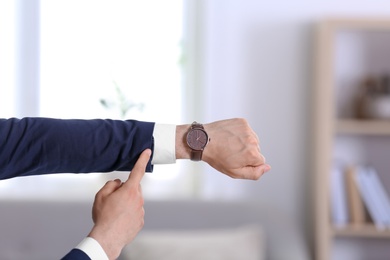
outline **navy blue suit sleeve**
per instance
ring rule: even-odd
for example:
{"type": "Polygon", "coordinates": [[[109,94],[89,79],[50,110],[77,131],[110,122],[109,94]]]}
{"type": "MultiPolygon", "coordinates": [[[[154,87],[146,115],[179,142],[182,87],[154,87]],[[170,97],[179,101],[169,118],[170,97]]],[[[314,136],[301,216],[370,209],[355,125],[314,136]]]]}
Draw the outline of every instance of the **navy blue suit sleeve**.
{"type": "MultiPolygon", "coordinates": [[[[122,121],[118,120],[71,120],[40,118],[28,118],[18,119],[13,118],[9,119],[0,119],[0,179],[4,179],[21,176],[55,173],[80,173],[122,171],[130,171],[133,167],[141,152],[147,148],[153,149],[153,135],[154,123],[131,120],[122,121]]],[[[146,170],[150,173],[153,169],[150,159],[146,170]]]]}
{"type": "Polygon", "coordinates": [[[81,250],[77,249],[72,249],[68,254],[61,259],[62,260],[90,260],[89,256],[81,250]]]}

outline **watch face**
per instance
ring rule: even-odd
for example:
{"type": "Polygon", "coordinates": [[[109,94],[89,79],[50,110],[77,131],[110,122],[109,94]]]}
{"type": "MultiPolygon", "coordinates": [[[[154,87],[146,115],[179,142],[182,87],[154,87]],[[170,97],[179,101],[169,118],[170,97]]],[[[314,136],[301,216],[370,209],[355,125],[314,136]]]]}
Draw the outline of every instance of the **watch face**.
{"type": "Polygon", "coordinates": [[[208,141],[208,137],[205,131],[201,129],[193,129],[189,131],[187,135],[187,142],[190,147],[191,148],[195,150],[203,150],[203,149],[206,145],[208,141]]]}

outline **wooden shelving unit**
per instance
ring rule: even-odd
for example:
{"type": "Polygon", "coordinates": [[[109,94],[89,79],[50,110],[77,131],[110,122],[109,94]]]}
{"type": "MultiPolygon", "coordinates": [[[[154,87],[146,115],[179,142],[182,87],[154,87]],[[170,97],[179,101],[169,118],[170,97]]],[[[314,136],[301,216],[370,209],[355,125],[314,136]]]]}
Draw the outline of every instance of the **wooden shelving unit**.
{"type": "Polygon", "coordinates": [[[337,237],[351,237],[372,238],[390,238],[390,230],[379,230],[372,224],[364,224],[366,225],[350,226],[349,226],[341,228],[333,228],[332,232],[332,236],[337,237]]]}
{"type": "MultiPolygon", "coordinates": [[[[339,19],[327,20],[320,23],[317,31],[315,57],[316,66],[314,100],[315,108],[314,113],[314,146],[313,169],[315,176],[315,222],[315,260],[332,260],[332,249],[338,238],[347,239],[360,238],[364,239],[381,238],[390,240],[390,230],[378,230],[371,222],[356,226],[349,225],[342,228],[336,228],[331,222],[330,195],[330,175],[334,151],[334,144],[338,138],[345,136],[355,138],[366,138],[377,137],[390,139],[390,120],[373,120],[359,119],[349,112],[340,111],[339,105],[343,99],[338,99],[338,95],[350,92],[346,91],[340,91],[339,70],[342,66],[337,65],[339,52],[337,44],[340,34],[347,32],[367,34],[374,33],[388,33],[390,38],[390,19],[339,19]]],[[[390,53],[390,43],[387,48],[390,53]]]]}
{"type": "Polygon", "coordinates": [[[390,136],[390,121],[378,120],[368,120],[346,119],[340,119],[336,121],[336,132],[340,134],[349,134],[372,135],[379,135],[390,136]]]}

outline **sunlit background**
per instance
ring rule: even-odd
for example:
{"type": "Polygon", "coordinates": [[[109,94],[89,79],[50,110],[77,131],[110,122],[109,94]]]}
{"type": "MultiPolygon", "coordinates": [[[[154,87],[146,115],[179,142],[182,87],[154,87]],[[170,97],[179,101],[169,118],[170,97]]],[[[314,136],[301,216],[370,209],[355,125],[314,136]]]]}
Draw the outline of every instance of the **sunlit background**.
{"type": "MultiPolygon", "coordinates": [[[[185,99],[184,82],[184,74],[186,70],[186,54],[184,38],[184,7],[182,1],[173,1],[169,4],[152,1],[30,1],[9,1],[4,4],[4,22],[3,39],[7,40],[3,50],[5,54],[3,62],[7,81],[3,84],[5,102],[1,110],[1,117],[17,117],[34,116],[58,118],[74,118],[89,119],[98,118],[131,119],[163,123],[179,124],[187,114],[183,111],[182,105],[185,99]]],[[[16,179],[2,184],[4,196],[32,198],[69,199],[68,191],[77,199],[91,197],[105,181],[114,177],[96,174],[83,176],[47,176],[35,178],[16,179]],[[46,191],[53,195],[47,197],[46,191]]],[[[158,174],[146,176],[145,197],[162,198],[177,195],[188,196],[194,192],[189,181],[183,180],[178,176],[179,166],[161,166],[158,174]],[[172,192],[172,185],[180,183],[183,188],[172,192]],[[153,185],[156,179],[159,185],[153,185]]],[[[115,177],[124,178],[127,176],[118,173],[115,177]]]]}
{"type": "MultiPolygon", "coordinates": [[[[230,224],[256,223],[262,231],[255,247],[242,247],[245,252],[256,251],[255,258],[246,257],[236,259],[314,259],[313,212],[313,173],[310,168],[312,152],[310,148],[312,102],[315,56],[314,41],[317,23],[327,18],[390,18],[390,2],[382,0],[311,1],[305,0],[280,1],[184,0],[161,1],[155,0],[103,0],[99,1],[75,0],[5,0],[0,2],[0,118],[34,116],[65,118],[126,118],[172,124],[190,123],[195,120],[205,123],[228,118],[245,117],[260,138],[261,148],[272,170],[258,181],[233,180],[219,173],[204,163],[182,162],[166,166],[155,166],[153,174],[147,174],[143,180],[146,214],[145,230],[162,229],[196,228],[205,226],[210,230],[230,224]],[[120,109],[121,102],[129,102],[134,106],[124,111],[120,109]]],[[[7,221],[0,223],[0,259],[42,259],[59,258],[80,241],[90,228],[90,210],[94,195],[107,180],[113,178],[126,178],[127,173],[96,174],[31,177],[0,181],[0,213],[7,221]],[[61,230],[61,241],[44,253],[42,247],[57,237],[55,221],[66,227],[61,230]],[[27,217],[34,227],[22,222],[19,214],[27,217]],[[61,209],[68,214],[64,220],[61,209]],[[39,227],[42,232],[33,236],[39,227]]],[[[360,246],[367,241],[354,238],[344,242],[345,248],[340,247],[332,254],[333,260],[366,259],[368,252],[375,252],[380,260],[390,243],[388,239],[373,240],[367,249],[360,246]]],[[[232,237],[254,238],[240,229],[232,237]]],[[[227,238],[229,233],[217,233],[210,237],[227,238]]],[[[154,234],[145,232],[145,238],[154,234]]]]}

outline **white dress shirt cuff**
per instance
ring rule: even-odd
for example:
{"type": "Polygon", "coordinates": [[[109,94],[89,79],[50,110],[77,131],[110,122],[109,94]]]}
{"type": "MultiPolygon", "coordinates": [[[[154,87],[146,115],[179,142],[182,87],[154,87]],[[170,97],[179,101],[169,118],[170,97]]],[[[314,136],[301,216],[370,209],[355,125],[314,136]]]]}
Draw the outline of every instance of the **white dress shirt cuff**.
{"type": "Polygon", "coordinates": [[[176,130],[176,125],[166,124],[155,124],[153,135],[154,139],[154,154],[152,160],[152,164],[171,164],[176,162],[175,146],[176,130]]]}
{"type": "Polygon", "coordinates": [[[99,242],[94,239],[90,237],[86,237],[76,248],[82,251],[88,255],[90,259],[95,260],[109,260],[109,259],[105,252],[99,243],[99,242]]]}

